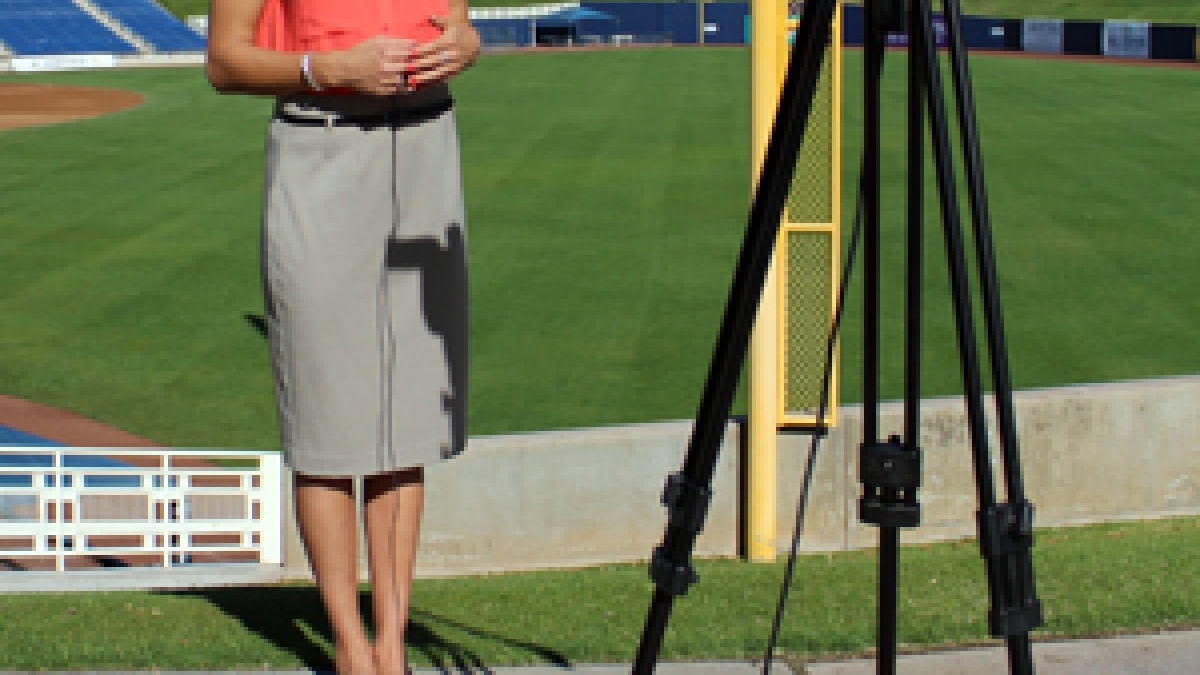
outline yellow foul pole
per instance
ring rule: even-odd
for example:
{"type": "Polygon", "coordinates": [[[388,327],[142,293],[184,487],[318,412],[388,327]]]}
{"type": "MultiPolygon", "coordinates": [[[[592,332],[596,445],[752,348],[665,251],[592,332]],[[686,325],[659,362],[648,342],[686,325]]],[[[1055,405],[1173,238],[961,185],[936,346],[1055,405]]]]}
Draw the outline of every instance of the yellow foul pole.
{"type": "MultiPolygon", "coordinates": [[[[749,400],[747,476],[747,555],[754,562],[771,562],[776,556],[777,429],[778,383],[774,375],[778,370],[778,275],[773,261],[769,269],[755,326],[751,338],[749,361],[749,400]]],[[[780,94],[786,59],[786,31],[787,3],[780,0],[751,0],[751,114],[752,180],[756,185],[764,158],[780,94]]]]}

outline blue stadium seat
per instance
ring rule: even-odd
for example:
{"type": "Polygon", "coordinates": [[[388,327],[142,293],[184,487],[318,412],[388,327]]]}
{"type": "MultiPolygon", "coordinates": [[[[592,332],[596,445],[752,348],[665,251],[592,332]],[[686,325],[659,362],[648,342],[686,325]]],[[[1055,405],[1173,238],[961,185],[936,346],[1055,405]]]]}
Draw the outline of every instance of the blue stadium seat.
{"type": "Polygon", "coordinates": [[[106,54],[132,54],[138,51],[69,0],[0,0],[0,40],[17,56],[32,56],[99,53],[106,54]]]}
{"type": "Polygon", "coordinates": [[[95,5],[118,21],[159,52],[189,52],[204,51],[206,44],[205,38],[190,29],[158,5],[150,0],[92,0],[95,5]]]}

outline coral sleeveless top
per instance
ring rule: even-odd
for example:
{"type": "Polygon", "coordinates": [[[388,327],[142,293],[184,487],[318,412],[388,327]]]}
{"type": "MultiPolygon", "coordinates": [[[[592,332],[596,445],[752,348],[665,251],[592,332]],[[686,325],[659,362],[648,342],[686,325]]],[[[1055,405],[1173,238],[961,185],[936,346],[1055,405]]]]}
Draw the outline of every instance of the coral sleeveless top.
{"type": "Polygon", "coordinates": [[[408,38],[420,43],[436,38],[441,31],[427,20],[430,15],[446,16],[448,9],[448,0],[266,0],[260,14],[256,28],[254,42],[257,46],[272,50],[297,53],[304,52],[346,49],[362,41],[378,35],[408,38]]]}

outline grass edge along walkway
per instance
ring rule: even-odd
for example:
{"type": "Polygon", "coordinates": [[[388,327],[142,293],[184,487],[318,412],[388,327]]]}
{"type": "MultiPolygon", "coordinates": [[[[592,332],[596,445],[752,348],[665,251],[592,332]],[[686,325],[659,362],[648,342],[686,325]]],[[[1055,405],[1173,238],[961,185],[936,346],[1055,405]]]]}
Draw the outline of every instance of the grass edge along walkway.
{"type": "MultiPolygon", "coordinates": [[[[143,669],[328,668],[332,646],[315,587],[304,582],[267,587],[160,592],[83,593],[0,596],[0,669],[143,669]]],[[[652,590],[643,564],[624,564],[582,569],[443,579],[420,579],[415,583],[408,637],[413,666],[473,667],[511,665],[628,662],[636,649],[652,590]]],[[[1133,523],[1119,523],[1038,531],[1034,553],[1038,593],[1045,609],[1046,625],[1036,636],[1055,639],[1186,628],[1200,624],[1200,516],[1133,523]]],[[[729,560],[698,560],[699,583],[675,606],[661,658],[674,661],[760,658],[765,645],[786,560],[761,565],[729,560]]],[[[876,551],[806,555],[798,563],[781,635],[779,657],[794,661],[868,653],[874,643],[876,551]]],[[[928,650],[987,643],[986,613],[988,606],[984,568],[974,540],[904,547],[900,555],[899,642],[907,649],[928,650]]],[[[370,595],[363,587],[364,614],[369,616],[370,595]]]]}

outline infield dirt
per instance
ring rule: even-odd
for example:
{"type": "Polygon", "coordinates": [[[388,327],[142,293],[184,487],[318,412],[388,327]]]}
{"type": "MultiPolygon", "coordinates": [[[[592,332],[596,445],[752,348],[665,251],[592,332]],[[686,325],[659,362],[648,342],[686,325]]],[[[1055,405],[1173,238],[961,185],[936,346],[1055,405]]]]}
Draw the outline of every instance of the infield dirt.
{"type": "Polygon", "coordinates": [[[35,84],[0,84],[0,131],[11,129],[45,125],[78,120],[129,109],[138,105],[144,100],[138,93],[108,89],[35,84]]]}

